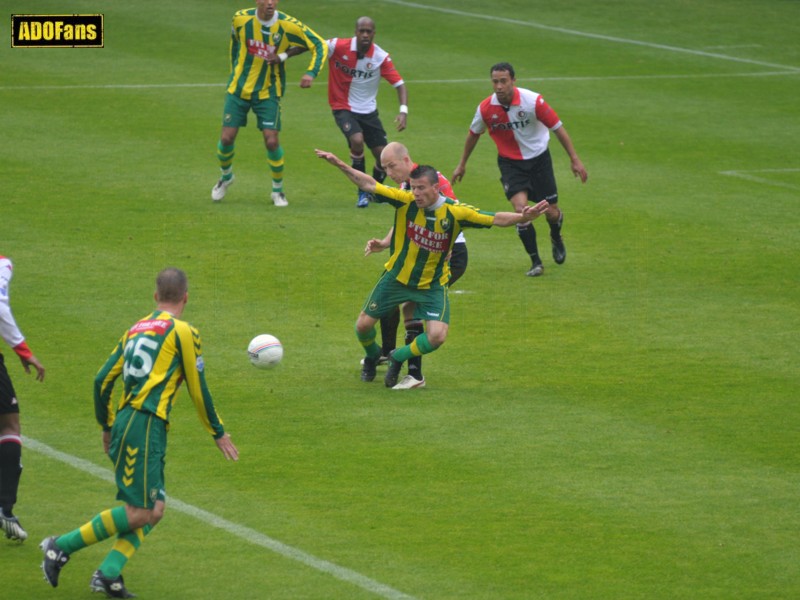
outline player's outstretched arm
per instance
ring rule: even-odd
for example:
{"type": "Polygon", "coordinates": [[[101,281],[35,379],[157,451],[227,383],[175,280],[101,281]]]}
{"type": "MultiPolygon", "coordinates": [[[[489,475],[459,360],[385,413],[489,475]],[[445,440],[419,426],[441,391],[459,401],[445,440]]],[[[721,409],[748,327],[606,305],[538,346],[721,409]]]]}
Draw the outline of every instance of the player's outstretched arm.
{"type": "Polygon", "coordinates": [[[542,200],[538,204],[526,206],[521,213],[503,212],[499,212],[495,213],[494,226],[505,227],[521,223],[530,222],[544,213],[550,205],[546,200],[542,200]]]}
{"type": "Polygon", "coordinates": [[[333,153],[318,149],[315,150],[316,155],[320,158],[339,168],[347,177],[363,191],[371,193],[375,192],[377,182],[374,178],[367,174],[359,171],[353,168],[344,162],[335,155],[333,153]]]}

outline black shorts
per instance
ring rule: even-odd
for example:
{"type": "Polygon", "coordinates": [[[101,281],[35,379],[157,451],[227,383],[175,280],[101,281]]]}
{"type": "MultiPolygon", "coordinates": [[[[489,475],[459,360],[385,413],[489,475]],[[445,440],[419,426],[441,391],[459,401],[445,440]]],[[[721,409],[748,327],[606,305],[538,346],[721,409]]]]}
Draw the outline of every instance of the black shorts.
{"type": "Polygon", "coordinates": [[[365,114],[359,114],[344,110],[334,110],[333,115],[338,126],[349,142],[350,136],[356,133],[363,133],[364,140],[367,147],[371,149],[386,146],[388,142],[387,135],[379,118],[379,113],[377,110],[371,113],[365,114]]]}
{"type": "Polygon", "coordinates": [[[463,275],[466,270],[468,262],[468,257],[467,244],[462,242],[456,242],[453,246],[450,258],[450,263],[451,277],[448,283],[450,287],[463,275]]]}
{"type": "Polygon", "coordinates": [[[510,159],[498,156],[498,164],[501,174],[501,181],[508,200],[521,191],[527,191],[529,201],[536,202],[547,200],[552,206],[558,203],[558,193],[550,153],[547,149],[545,152],[531,159],[518,160],[510,159]]]}
{"type": "Polygon", "coordinates": [[[4,358],[2,353],[0,353],[0,414],[8,414],[19,413],[19,407],[14,389],[9,375],[4,362],[4,358]]]}

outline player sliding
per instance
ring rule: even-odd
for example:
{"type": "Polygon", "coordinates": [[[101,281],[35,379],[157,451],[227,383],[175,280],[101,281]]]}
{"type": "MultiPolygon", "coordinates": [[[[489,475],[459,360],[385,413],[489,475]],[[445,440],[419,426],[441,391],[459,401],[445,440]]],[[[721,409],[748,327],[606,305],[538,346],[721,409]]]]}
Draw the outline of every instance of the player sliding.
{"type": "Polygon", "coordinates": [[[376,375],[376,365],[382,349],[376,341],[376,322],[404,302],[415,302],[415,317],[425,321],[425,332],[408,344],[390,353],[385,386],[392,388],[396,386],[403,363],[413,356],[419,356],[435,351],[446,341],[449,325],[449,303],[447,289],[450,273],[447,257],[463,227],[488,228],[492,226],[507,227],[531,221],[546,211],[549,205],[545,200],[526,207],[519,213],[505,212],[491,213],[463,204],[458,204],[440,194],[438,172],[431,166],[421,165],[410,171],[410,191],[385,186],[366,174],[355,169],[330,152],[317,149],[315,154],[338,168],[363,191],[373,195],[376,202],[389,204],[396,208],[392,246],[393,252],[385,265],[385,271],[367,299],[356,323],[356,335],[366,354],[361,375],[362,382],[373,381],[376,375]]]}

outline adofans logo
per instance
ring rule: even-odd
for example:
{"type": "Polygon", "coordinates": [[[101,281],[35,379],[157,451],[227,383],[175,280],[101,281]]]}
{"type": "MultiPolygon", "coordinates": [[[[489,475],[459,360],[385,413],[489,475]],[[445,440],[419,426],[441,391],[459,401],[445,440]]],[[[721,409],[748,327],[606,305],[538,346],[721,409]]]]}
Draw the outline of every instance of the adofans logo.
{"type": "Polygon", "coordinates": [[[103,14],[80,15],[76,14],[70,15],[12,15],[12,47],[16,48],[31,47],[76,47],[99,48],[104,47],[103,36],[103,14]]]}

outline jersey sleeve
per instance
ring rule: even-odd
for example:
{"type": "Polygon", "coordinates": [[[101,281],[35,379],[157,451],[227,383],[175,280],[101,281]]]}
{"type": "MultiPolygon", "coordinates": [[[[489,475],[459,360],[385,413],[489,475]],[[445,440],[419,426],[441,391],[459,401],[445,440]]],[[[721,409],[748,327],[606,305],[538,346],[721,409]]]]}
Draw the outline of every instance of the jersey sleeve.
{"type": "Polygon", "coordinates": [[[473,119],[470,126],[470,131],[474,134],[478,135],[482,135],[486,130],[486,124],[484,122],[480,104],[474,113],[473,119]]]}
{"type": "Polygon", "coordinates": [[[494,223],[494,213],[486,211],[482,211],[470,205],[458,203],[460,204],[453,204],[450,208],[452,213],[462,227],[483,228],[490,228],[494,223]]]}
{"type": "Polygon", "coordinates": [[[117,379],[123,371],[124,359],[124,349],[127,336],[127,332],[120,339],[103,365],[95,376],[94,385],[94,400],[96,420],[105,431],[111,430],[116,415],[117,404],[112,400],[114,386],[117,379]]]}
{"type": "Polygon", "coordinates": [[[176,330],[180,346],[184,376],[188,392],[196,408],[199,419],[205,428],[216,440],[224,435],[223,423],[216,411],[213,400],[205,380],[204,364],[201,340],[198,330],[186,323],[176,323],[176,330]]]}
{"type": "Polygon", "coordinates": [[[384,61],[381,63],[380,70],[381,77],[391,84],[395,88],[404,84],[402,77],[396,69],[390,56],[387,55],[384,61]]]}
{"type": "Polygon", "coordinates": [[[237,28],[237,17],[239,17],[239,12],[232,18],[229,48],[229,66],[231,71],[233,71],[239,52],[239,48],[240,44],[239,35],[237,28]]]}
{"type": "Polygon", "coordinates": [[[548,129],[553,130],[561,126],[562,124],[557,114],[547,103],[540,94],[536,100],[535,109],[535,113],[537,120],[544,124],[548,129]]]}
{"type": "Polygon", "coordinates": [[[4,257],[0,257],[0,335],[9,346],[16,350],[22,344],[24,344],[24,338],[17,325],[10,308],[9,288],[13,270],[12,264],[10,260],[4,257]]]}
{"type": "Polygon", "coordinates": [[[288,47],[297,46],[306,48],[310,51],[311,57],[306,72],[316,78],[324,66],[329,53],[329,47],[328,42],[314,31],[296,19],[287,16],[287,22],[293,25],[291,28],[287,27],[286,34],[286,38],[288,42],[288,47]]]}
{"type": "Polygon", "coordinates": [[[413,193],[409,191],[390,187],[377,182],[374,196],[376,202],[381,202],[390,204],[396,207],[401,207],[414,201],[413,193]]]}
{"type": "Polygon", "coordinates": [[[456,200],[456,196],[448,179],[444,175],[439,172],[438,174],[439,182],[439,193],[453,200],[456,200]]]}

